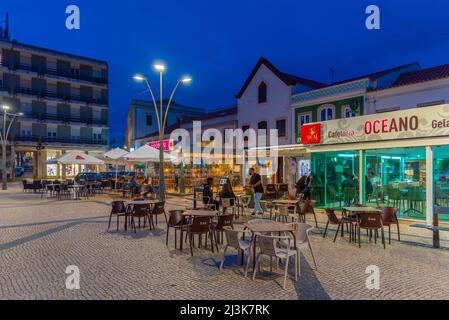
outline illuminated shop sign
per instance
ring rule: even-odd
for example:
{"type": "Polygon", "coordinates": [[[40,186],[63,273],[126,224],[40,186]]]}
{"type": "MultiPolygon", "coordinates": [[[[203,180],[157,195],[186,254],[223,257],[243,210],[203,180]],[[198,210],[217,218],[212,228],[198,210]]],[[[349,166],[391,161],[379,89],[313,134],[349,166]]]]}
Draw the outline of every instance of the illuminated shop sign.
{"type": "MultiPolygon", "coordinates": [[[[449,136],[449,104],[429,107],[409,109],[400,111],[349,118],[339,119],[321,122],[321,141],[314,144],[333,144],[359,142],[390,140],[449,136]]],[[[312,126],[316,124],[308,124],[312,126]]]]}
{"type": "MultiPolygon", "coordinates": [[[[167,152],[172,150],[174,145],[173,140],[171,140],[165,139],[167,140],[163,140],[163,149],[166,153],[167,152]]],[[[146,144],[158,150],[160,149],[160,142],[158,141],[151,141],[146,144]]]]}

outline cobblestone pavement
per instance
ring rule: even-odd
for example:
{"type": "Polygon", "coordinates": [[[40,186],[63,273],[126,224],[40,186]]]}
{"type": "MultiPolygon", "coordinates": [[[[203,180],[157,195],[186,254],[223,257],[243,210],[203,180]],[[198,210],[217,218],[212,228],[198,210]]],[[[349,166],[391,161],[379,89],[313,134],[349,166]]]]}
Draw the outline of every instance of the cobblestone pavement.
{"type": "MultiPolygon", "coordinates": [[[[430,239],[428,234],[420,234],[401,224],[404,242],[393,241],[385,251],[380,244],[369,243],[365,238],[361,249],[339,237],[336,243],[332,242],[333,231],[325,240],[317,233],[312,238],[318,266],[318,271],[312,269],[313,264],[309,252],[305,251],[301,259],[301,276],[299,282],[289,281],[286,291],[282,289],[282,269],[270,274],[268,264],[264,262],[263,273],[254,281],[243,277],[241,268],[234,264],[237,258],[234,251],[226,261],[224,270],[220,273],[217,267],[222,255],[197,248],[192,258],[187,250],[183,253],[174,249],[174,237],[170,237],[169,248],[165,244],[165,225],[161,217],[156,231],[142,230],[135,233],[114,230],[106,231],[111,197],[106,194],[87,201],[40,199],[40,195],[20,192],[17,188],[0,194],[0,299],[449,299],[449,254],[447,237],[441,242],[446,248],[438,250],[429,248],[430,239]],[[81,275],[80,290],[69,290],[65,289],[66,269],[70,265],[78,265],[81,275]],[[365,285],[367,277],[366,267],[370,265],[378,265],[381,275],[380,290],[368,290],[365,285]]],[[[191,206],[188,200],[173,197],[168,200],[169,209],[191,206]]],[[[320,226],[324,225],[323,215],[319,214],[320,226]]]]}

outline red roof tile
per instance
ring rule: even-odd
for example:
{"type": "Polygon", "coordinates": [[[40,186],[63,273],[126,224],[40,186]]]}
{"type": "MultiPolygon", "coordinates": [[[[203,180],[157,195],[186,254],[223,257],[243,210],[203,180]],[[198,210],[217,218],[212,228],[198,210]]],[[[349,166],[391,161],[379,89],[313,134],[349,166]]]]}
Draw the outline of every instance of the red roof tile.
{"type": "Polygon", "coordinates": [[[416,71],[409,72],[401,74],[396,81],[392,86],[393,87],[408,85],[412,84],[441,79],[449,77],[449,63],[444,65],[438,66],[420,70],[416,71]]]}
{"type": "Polygon", "coordinates": [[[328,86],[332,86],[345,83],[354,81],[366,78],[368,78],[373,81],[378,79],[392,72],[411,66],[415,64],[419,66],[420,65],[416,62],[412,63],[411,63],[404,65],[395,67],[379,71],[361,76],[356,77],[348,79],[347,79],[333,83],[328,86]]]}

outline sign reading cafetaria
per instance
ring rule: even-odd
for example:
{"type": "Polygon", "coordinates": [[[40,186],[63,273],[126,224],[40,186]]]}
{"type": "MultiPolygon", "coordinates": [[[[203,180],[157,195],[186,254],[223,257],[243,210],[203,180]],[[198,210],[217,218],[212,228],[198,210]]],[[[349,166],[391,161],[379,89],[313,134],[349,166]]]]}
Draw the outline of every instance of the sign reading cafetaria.
{"type": "Polygon", "coordinates": [[[400,111],[349,118],[333,120],[305,125],[304,131],[307,131],[307,126],[313,126],[314,130],[317,130],[317,124],[320,128],[320,139],[312,140],[310,144],[334,144],[360,142],[390,140],[432,137],[449,136],[449,104],[429,107],[409,109],[400,111]]]}

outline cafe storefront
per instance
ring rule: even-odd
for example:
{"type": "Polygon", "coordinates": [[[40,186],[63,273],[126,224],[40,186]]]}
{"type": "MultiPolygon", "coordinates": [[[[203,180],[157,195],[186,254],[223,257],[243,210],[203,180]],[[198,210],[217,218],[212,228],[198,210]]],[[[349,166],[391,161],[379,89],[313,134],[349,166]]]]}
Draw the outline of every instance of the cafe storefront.
{"type": "Polygon", "coordinates": [[[311,167],[313,175],[313,196],[318,206],[338,208],[351,203],[356,203],[380,206],[387,205],[398,207],[398,217],[402,219],[417,220],[425,220],[428,224],[432,223],[434,205],[449,206],[449,104],[414,109],[306,124],[301,127],[301,145],[308,147],[311,154],[311,167]]]}

